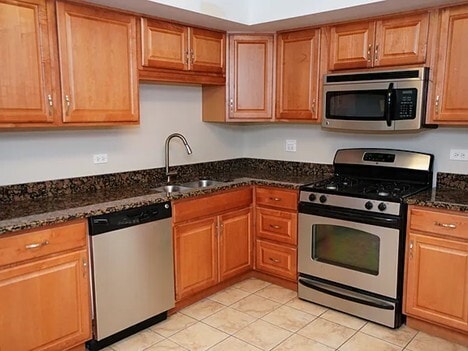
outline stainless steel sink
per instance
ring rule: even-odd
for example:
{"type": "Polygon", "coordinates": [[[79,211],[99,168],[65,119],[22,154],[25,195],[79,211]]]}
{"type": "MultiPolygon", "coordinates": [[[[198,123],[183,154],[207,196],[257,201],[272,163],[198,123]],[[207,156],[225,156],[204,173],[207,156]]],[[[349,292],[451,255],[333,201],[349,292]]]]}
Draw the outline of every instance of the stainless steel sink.
{"type": "Polygon", "coordinates": [[[202,188],[217,185],[223,183],[223,182],[213,180],[209,179],[200,179],[202,180],[192,181],[194,182],[184,183],[183,186],[184,186],[192,188],[202,188]]]}
{"type": "Polygon", "coordinates": [[[170,193],[177,192],[182,192],[192,190],[192,187],[185,186],[181,185],[166,185],[155,188],[150,189],[153,191],[170,193]]]}

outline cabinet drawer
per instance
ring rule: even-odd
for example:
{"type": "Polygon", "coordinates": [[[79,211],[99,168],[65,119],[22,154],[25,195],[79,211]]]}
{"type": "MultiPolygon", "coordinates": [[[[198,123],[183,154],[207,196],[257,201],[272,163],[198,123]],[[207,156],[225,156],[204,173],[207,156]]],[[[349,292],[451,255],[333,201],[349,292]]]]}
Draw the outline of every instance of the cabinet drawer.
{"type": "Polygon", "coordinates": [[[290,244],[297,245],[297,213],[294,213],[257,207],[256,212],[256,231],[257,237],[273,240],[290,244]]]}
{"type": "Polygon", "coordinates": [[[256,205],[263,205],[278,208],[292,210],[296,211],[297,209],[298,198],[297,191],[295,190],[272,188],[256,187],[256,205]]]}
{"type": "Polygon", "coordinates": [[[256,270],[272,274],[291,280],[296,281],[297,277],[297,251],[296,249],[260,240],[256,240],[256,270]]]}
{"type": "Polygon", "coordinates": [[[176,223],[214,215],[233,209],[247,207],[251,205],[252,201],[252,187],[247,187],[241,189],[203,197],[178,201],[176,201],[173,207],[173,222],[176,223]]]}
{"type": "Polygon", "coordinates": [[[410,228],[414,230],[455,237],[463,239],[468,239],[468,215],[459,214],[454,212],[445,211],[412,207],[410,209],[410,228]]]}
{"type": "Polygon", "coordinates": [[[67,250],[86,246],[87,220],[81,220],[72,223],[50,226],[43,229],[35,230],[31,230],[26,232],[13,235],[0,239],[0,266],[19,262],[51,254],[67,250]]]}

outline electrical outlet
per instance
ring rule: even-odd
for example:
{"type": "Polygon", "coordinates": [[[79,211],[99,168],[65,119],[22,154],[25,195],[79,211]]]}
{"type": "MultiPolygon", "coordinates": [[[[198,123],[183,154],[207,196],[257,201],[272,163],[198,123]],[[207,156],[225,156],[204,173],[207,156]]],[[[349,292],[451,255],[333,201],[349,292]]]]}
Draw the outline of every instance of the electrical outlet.
{"type": "Polygon", "coordinates": [[[286,140],[285,145],[285,150],[288,152],[296,152],[296,147],[297,145],[296,140],[286,140]]]}
{"type": "Polygon", "coordinates": [[[94,154],[93,157],[93,163],[96,164],[100,164],[107,163],[108,161],[108,154],[94,154]]]}
{"type": "Polygon", "coordinates": [[[450,160],[464,161],[468,161],[468,149],[451,149],[450,152],[450,160]]]}

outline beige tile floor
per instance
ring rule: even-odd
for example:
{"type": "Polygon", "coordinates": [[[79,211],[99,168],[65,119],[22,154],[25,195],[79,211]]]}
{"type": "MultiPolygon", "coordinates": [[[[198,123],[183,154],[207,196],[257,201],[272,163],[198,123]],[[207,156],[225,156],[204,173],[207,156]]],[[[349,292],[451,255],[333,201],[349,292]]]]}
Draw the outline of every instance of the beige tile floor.
{"type": "Polygon", "coordinates": [[[105,351],[200,351],[204,350],[217,351],[254,351],[263,350],[286,351],[290,350],[299,351],[402,351],[468,351],[468,348],[414,330],[404,325],[396,331],[317,305],[299,300],[296,293],[278,286],[256,279],[248,279],[192,305],[171,316],[167,320],[106,348],[105,351]]]}

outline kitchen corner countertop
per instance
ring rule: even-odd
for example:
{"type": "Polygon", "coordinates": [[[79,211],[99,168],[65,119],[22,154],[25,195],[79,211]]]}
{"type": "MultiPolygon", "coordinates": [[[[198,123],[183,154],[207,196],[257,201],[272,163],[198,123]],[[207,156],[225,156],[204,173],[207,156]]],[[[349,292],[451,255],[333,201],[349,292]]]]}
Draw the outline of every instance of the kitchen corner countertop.
{"type": "Polygon", "coordinates": [[[107,189],[91,192],[84,192],[56,197],[49,197],[41,199],[18,201],[0,204],[0,235],[26,229],[30,229],[46,225],[59,223],[78,218],[83,218],[142,206],[151,204],[208,194],[250,185],[260,185],[273,186],[292,189],[298,189],[301,185],[318,181],[322,179],[319,175],[295,176],[284,176],[272,174],[263,174],[262,178],[244,177],[231,178],[231,180],[214,186],[203,188],[195,188],[189,191],[167,194],[163,192],[157,192],[153,190],[157,185],[151,187],[147,184],[107,189]]]}
{"type": "Polygon", "coordinates": [[[414,195],[406,199],[406,203],[410,205],[415,205],[449,210],[463,212],[468,212],[468,190],[449,188],[434,188],[414,195]]]}

